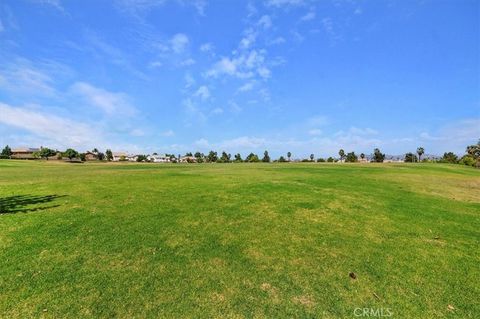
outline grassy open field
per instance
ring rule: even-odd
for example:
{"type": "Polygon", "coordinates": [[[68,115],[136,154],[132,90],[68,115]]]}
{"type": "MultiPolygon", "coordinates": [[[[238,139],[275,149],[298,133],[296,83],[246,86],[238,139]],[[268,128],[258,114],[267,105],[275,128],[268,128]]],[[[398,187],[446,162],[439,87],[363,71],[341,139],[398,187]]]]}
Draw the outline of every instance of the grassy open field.
{"type": "Polygon", "coordinates": [[[392,318],[479,318],[480,305],[480,170],[460,166],[435,164],[204,164],[200,165],[150,164],[76,164],[2,160],[0,164],[0,318],[76,318],[80,317],[129,318],[181,317],[198,318],[282,318],[287,317],[322,318],[355,318],[355,308],[383,309],[383,314],[393,313],[392,318]],[[350,271],[356,273],[356,279],[349,278],[350,271]]]}

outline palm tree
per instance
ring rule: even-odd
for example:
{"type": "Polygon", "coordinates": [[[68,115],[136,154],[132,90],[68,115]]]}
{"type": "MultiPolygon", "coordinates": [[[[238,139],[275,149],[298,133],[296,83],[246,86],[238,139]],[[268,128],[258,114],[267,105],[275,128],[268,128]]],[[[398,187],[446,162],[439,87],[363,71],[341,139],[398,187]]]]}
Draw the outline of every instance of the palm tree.
{"type": "Polygon", "coordinates": [[[340,155],[340,158],[342,161],[345,155],[345,151],[342,149],[340,149],[338,154],[340,155]]]}
{"type": "Polygon", "coordinates": [[[313,161],[314,159],[314,154],[310,154],[310,160],[313,161]]]}
{"type": "Polygon", "coordinates": [[[422,147],[418,147],[417,150],[417,154],[419,155],[418,159],[420,163],[421,157],[424,153],[424,148],[422,147]]]}
{"type": "Polygon", "coordinates": [[[290,162],[291,154],[292,156],[291,152],[288,152],[287,155],[289,163],[290,162]]]}
{"type": "Polygon", "coordinates": [[[365,158],[365,154],[363,153],[360,154],[361,159],[364,159],[365,158]]]}

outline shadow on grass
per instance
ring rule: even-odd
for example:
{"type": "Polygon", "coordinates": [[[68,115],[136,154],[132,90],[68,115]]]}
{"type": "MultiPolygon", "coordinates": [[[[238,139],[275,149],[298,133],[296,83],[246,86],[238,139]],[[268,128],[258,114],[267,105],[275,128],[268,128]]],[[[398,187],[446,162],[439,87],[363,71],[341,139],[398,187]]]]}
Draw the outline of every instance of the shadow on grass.
{"type": "Polygon", "coordinates": [[[31,195],[15,195],[12,196],[0,198],[0,214],[8,214],[23,213],[39,211],[60,206],[61,205],[49,205],[47,206],[43,205],[39,207],[28,207],[34,205],[43,204],[51,202],[58,198],[65,197],[65,195],[47,195],[43,196],[31,195]]]}

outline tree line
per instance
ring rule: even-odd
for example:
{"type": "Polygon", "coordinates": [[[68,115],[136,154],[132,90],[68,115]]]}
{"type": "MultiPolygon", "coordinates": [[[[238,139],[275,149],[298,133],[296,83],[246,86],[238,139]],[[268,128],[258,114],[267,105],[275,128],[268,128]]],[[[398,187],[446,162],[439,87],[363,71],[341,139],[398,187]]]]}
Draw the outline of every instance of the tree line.
{"type": "MultiPolygon", "coordinates": [[[[239,163],[243,162],[250,163],[263,162],[267,163],[272,162],[291,162],[292,155],[291,151],[286,153],[286,157],[282,155],[277,159],[272,160],[267,150],[265,150],[262,157],[252,152],[243,159],[240,153],[233,155],[224,151],[220,154],[213,150],[205,154],[197,151],[193,154],[189,152],[185,154],[187,162],[208,163],[239,163]]],[[[471,166],[480,167],[480,139],[476,144],[467,146],[464,156],[458,157],[454,152],[445,152],[442,157],[434,160],[422,158],[426,150],[422,147],[418,147],[415,153],[411,152],[405,154],[403,162],[426,162],[431,161],[443,163],[461,164],[471,166]]],[[[385,161],[385,154],[381,152],[379,148],[375,148],[369,159],[363,152],[358,156],[354,151],[346,153],[344,149],[340,149],[338,153],[339,158],[330,157],[326,158],[316,158],[313,153],[307,158],[302,159],[301,162],[352,162],[367,161],[380,163],[385,161]]],[[[86,160],[86,153],[81,153],[71,148],[69,148],[63,152],[44,147],[38,151],[33,153],[34,158],[48,159],[55,156],[59,159],[66,158],[70,160],[77,159],[84,161],[86,160]]],[[[108,148],[104,153],[95,148],[90,153],[94,153],[98,160],[113,161],[113,152],[108,148]]],[[[0,158],[11,158],[12,154],[11,147],[5,146],[0,154],[0,158]]],[[[136,155],[136,162],[149,162],[149,155],[136,155]]],[[[173,162],[177,162],[181,156],[176,157],[172,154],[165,154],[173,162]]],[[[120,160],[128,160],[125,158],[120,158],[120,160]]],[[[157,156],[157,153],[152,154],[157,156]]]]}

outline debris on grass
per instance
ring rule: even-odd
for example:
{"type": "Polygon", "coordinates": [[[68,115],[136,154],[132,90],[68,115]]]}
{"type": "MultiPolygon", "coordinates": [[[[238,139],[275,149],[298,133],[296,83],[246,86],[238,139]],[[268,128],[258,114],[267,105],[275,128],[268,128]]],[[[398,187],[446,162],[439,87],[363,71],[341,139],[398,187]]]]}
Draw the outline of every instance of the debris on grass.
{"type": "Polygon", "coordinates": [[[357,278],[356,274],[354,272],[350,272],[349,275],[350,278],[355,279],[357,278]]]}
{"type": "Polygon", "coordinates": [[[380,300],[380,297],[374,292],[373,291],[373,295],[376,299],[380,300]]]}
{"type": "Polygon", "coordinates": [[[451,311],[455,310],[455,307],[454,306],[449,304],[447,307],[448,310],[451,311]]]}

